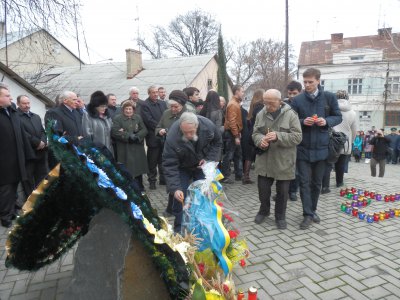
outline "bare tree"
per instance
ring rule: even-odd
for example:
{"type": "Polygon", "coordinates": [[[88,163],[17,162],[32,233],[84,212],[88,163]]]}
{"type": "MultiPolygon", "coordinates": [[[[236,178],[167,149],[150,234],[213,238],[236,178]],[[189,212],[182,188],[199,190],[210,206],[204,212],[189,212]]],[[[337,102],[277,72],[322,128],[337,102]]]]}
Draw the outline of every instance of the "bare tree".
{"type": "Polygon", "coordinates": [[[254,74],[256,70],[257,66],[256,60],[256,56],[252,48],[250,43],[244,43],[238,42],[235,51],[232,51],[231,59],[230,63],[231,67],[229,69],[231,76],[235,83],[244,86],[248,85],[254,74]]]}
{"type": "Polygon", "coordinates": [[[151,42],[146,41],[144,38],[139,38],[138,41],[139,46],[144,48],[151,56],[154,59],[159,59],[167,56],[163,53],[163,49],[165,45],[165,43],[160,31],[160,27],[155,27],[155,30],[152,32],[153,38],[151,42]]]}
{"type": "MultiPolygon", "coordinates": [[[[257,40],[249,43],[239,43],[235,49],[231,64],[230,73],[237,83],[247,86],[251,86],[255,88],[265,88],[263,89],[275,88],[284,91],[285,89],[285,44],[282,42],[277,42],[272,40],[258,39],[257,40]]],[[[294,66],[292,62],[289,66],[292,70],[294,66]]],[[[292,60],[294,55],[289,55],[292,60]]]]}
{"type": "Polygon", "coordinates": [[[67,26],[75,23],[79,17],[79,0],[39,0],[41,1],[33,0],[1,0],[1,10],[4,11],[4,17],[3,21],[7,24],[8,29],[21,31],[39,27],[46,28],[46,29],[51,28],[54,30],[59,29],[65,29],[67,26]]]}
{"type": "MultiPolygon", "coordinates": [[[[153,33],[161,42],[164,49],[169,50],[182,56],[197,55],[216,51],[217,47],[217,41],[219,29],[219,25],[211,14],[204,12],[199,9],[197,9],[178,16],[165,28],[163,27],[156,27],[153,33]]],[[[158,55],[151,49],[157,49],[152,46],[142,44],[144,47],[153,57],[158,55]]]]}

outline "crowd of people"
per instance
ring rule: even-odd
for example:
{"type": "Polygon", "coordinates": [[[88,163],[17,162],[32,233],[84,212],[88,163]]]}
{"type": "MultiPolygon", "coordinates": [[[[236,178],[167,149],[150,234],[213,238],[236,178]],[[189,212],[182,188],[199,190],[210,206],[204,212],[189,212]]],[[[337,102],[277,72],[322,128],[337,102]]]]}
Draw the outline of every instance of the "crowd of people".
{"type": "MultiPolygon", "coordinates": [[[[335,94],[323,90],[320,84],[321,73],[318,69],[310,68],[303,73],[304,91],[301,82],[293,81],[287,85],[287,98],[282,100],[281,92],[275,89],[254,91],[248,111],[243,107],[244,89],[239,84],[232,87],[232,98],[227,101],[214,90],[210,90],[203,101],[197,88],[193,87],[167,92],[164,87],[149,86],[146,100],[139,99],[140,91],[133,86],[128,92],[130,96],[118,105],[116,94],[94,91],[87,104],[74,92],[66,91],[58,96],[55,107],[47,111],[43,124],[52,124],[54,131],[76,144],[89,140],[108,153],[128,171],[141,191],[158,189],[157,185],[166,187],[166,203],[165,216],[175,215],[174,230],[180,232],[182,225],[182,210],[188,186],[194,180],[205,178],[200,167],[207,161],[217,161],[224,178],[220,181],[224,184],[254,184],[250,174],[253,165],[259,194],[260,207],[254,221],[260,225],[270,213],[271,200],[275,201],[274,215],[277,228],[285,230],[287,200],[296,201],[299,189],[303,208],[303,219],[299,227],[306,230],[313,222],[320,223],[317,207],[320,194],[329,192],[330,170],[335,169],[337,187],[344,185],[344,174],[347,170],[349,158],[352,154],[357,162],[363,157],[370,159],[372,176],[376,176],[376,166],[379,165],[379,176],[384,176],[384,169],[387,158],[393,163],[398,163],[400,138],[396,133],[397,128],[392,128],[392,134],[384,136],[383,131],[373,129],[366,134],[357,130],[355,113],[351,108],[347,91],[339,91],[335,94]],[[349,141],[334,165],[327,163],[330,127],[345,133],[349,141]],[[276,195],[270,195],[274,181],[276,185],[276,195]],[[147,186],[143,175],[147,175],[147,186]]],[[[15,201],[19,182],[28,196],[37,185],[58,162],[47,146],[47,139],[41,118],[30,110],[29,96],[19,95],[14,105],[8,86],[0,85],[0,124],[2,131],[0,138],[0,207],[1,225],[9,228],[21,206],[15,201]]]]}

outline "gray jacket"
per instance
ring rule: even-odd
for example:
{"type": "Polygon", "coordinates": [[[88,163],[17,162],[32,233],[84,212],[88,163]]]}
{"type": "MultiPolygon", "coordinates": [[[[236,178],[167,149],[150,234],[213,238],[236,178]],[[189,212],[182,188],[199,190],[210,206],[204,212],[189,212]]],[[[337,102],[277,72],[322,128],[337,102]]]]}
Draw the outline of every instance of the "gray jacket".
{"type": "Polygon", "coordinates": [[[89,113],[84,113],[82,117],[82,124],[84,137],[89,137],[95,143],[99,143],[105,145],[113,154],[113,149],[111,139],[111,133],[112,121],[110,117],[101,118],[87,114],[89,113]]]}
{"type": "Polygon", "coordinates": [[[299,119],[295,111],[293,111],[289,105],[284,103],[281,107],[281,112],[275,119],[267,112],[265,107],[257,114],[252,137],[255,145],[259,146],[268,129],[277,133],[277,140],[271,143],[267,150],[256,156],[255,167],[255,172],[257,175],[269,177],[279,180],[291,180],[295,178],[296,156],[296,146],[302,141],[302,133],[299,119]]]}

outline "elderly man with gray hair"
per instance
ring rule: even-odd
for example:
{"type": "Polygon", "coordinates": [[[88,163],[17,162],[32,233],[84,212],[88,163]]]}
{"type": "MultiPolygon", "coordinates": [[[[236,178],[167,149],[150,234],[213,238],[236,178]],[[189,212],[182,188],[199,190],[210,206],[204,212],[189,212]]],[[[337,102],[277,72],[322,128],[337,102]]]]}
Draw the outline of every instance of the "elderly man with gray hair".
{"type": "Polygon", "coordinates": [[[275,89],[268,89],[263,96],[264,108],[257,114],[252,136],[254,143],[258,149],[256,152],[255,171],[257,175],[259,198],[261,203],[259,211],[255,218],[255,222],[260,225],[270,213],[270,207],[271,187],[275,180],[277,193],[275,207],[275,221],[278,229],[284,229],[287,227],[285,218],[289,186],[291,180],[295,179],[296,157],[296,146],[302,141],[302,134],[300,122],[297,115],[288,104],[281,102],[281,93],[275,89]]]}
{"type": "Polygon", "coordinates": [[[204,175],[200,167],[207,161],[219,161],[222,144],[222,139],[220,131],[209,119],[195,114],[191,112],[184,112],[181,116],[178,122],[173,123],[168,132],[165,143],[162,160],[167,187],[168,192],[174,195],[172,212],[175,217],[174,228],[174,232],[180,232],[182,223],[182,211],[184,200],[186,196],[187,189],[191,182],[204,178],[204,175]]]}

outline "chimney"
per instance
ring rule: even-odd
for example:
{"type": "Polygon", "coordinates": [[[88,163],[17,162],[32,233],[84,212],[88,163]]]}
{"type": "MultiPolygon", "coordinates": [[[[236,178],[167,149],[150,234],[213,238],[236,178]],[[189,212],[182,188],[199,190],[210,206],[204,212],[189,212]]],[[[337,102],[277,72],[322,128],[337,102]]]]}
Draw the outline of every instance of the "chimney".
{"type": "Polygon", "coordinates": [[[378,35],[380,39],[391,39],[392,28],[391,27],[389,28],[382,28],[378,29],[378,35]]]}
{"type": "Polygon", "coordinates": [[[343,33],[334,33],[332,34],[331,35],[331,43],[334,44],[342,44],[343,42],[343,33]]]}
{"type": "Polygon", "coordinates": [[[143,69],[142,60],[142,52],[132,49],[126,49],[126,53],[127,73],[127,79],[131,79],[136,75],[143,69]]]}

